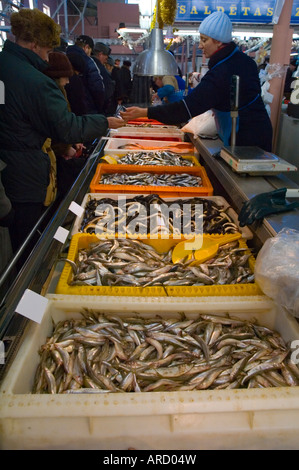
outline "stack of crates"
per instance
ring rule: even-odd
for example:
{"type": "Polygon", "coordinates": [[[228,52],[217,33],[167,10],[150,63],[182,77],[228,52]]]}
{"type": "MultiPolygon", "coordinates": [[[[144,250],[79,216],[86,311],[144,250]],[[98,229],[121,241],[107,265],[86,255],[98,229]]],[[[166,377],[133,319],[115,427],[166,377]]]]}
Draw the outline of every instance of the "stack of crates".
{"type": "MultiPolygon", "coordinates": [[[[141,318],[180,322],[195,319],[198,315],[211,314],[225,319],[230,317],[276,330],[287,344],[299,338],[299,328],[296,320],[265,296],[255,282],[244,284],[191,286],[171,286],[157,285],[145,287],[128,286],[72,285],[75,264],[80,252],[101,241],[96,233],[87,233],[83,226],[84,214],[77,217],[73,229],[66,263],[47,296],[48,304],[40,324],[30,322],[19,350],[0,388],[0,449],[116,449],[120,450],[169,449],[298,449],[299,435],[299,387],[293,387],[202,389],[168,391],[167,387],[156,391],[118,393],[111,391],[76,393],[32,394],[37,372],[47,374],[47,364],[42,362],[44,344],[53,332],[53,324],[79,318],[83,310],[110,316],[124,326],[129,318],[136,318],[137,325],[141,318]]],[[[166,166],[142,167],[142,172],[157,173],[184,173],[201,176],[202,186],[189,188],[111,185],[100,184],[101,175],[108,173],[139,173],[141,169],[139,165],[99,164],[90,186],[90,193],[85,195],[82,205],[83,210],[91,199],[116,201],[119,196],[131,198],[154,194],[166,201],[175,203],[179,199],[186,201],[193,197],[206,198],[217,203],[236,225],[243,237],[238,241],[240,249],[249,254],[247,243],[253,234],[247,229],[239,227],[236,213],[221,196],[216,195],[203,167],[198,162],[196,155],[183,155],[192,161],[194,166],[180,167],[166,166]]],[[[148,142],[179,142],[182,132],[173,126],[167,127],[155,120],[139,119],[126,128],[111,132],[111,137],[120,142],[122,138],[139,137],[141,143],[148,142]]],[[[169,249],[184,238],[161,238],[153,240],[158,252],[169,249]]],[[[153,244],[149,233],[141,242],[153,244]]],[[[254,256],[249,257],[250,268],[254,271],[254,256]]],[[[114,153],[116,160],[122,155],[114,153]]],[[[138,376],[138,370],[131,370],[138,376]]]]}

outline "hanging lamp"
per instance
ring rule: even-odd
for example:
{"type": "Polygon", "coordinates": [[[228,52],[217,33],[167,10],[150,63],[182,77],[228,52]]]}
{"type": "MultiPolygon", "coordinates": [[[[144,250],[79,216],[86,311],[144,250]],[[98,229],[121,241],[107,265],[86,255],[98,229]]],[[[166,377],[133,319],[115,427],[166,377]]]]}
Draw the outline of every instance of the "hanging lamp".
{"type": "Polygon", "coordinates": [[[157,10],[155,26],[150,33],[149,48],[140,53],[135,63],[133,71],[134,74],[142,76],[153,76],[176,75],[178,72],[178,66],[173,55],[164,48],[163,30],[158,27],[158,10],[159,0],[158,0],[156,10],[157,10]]]}

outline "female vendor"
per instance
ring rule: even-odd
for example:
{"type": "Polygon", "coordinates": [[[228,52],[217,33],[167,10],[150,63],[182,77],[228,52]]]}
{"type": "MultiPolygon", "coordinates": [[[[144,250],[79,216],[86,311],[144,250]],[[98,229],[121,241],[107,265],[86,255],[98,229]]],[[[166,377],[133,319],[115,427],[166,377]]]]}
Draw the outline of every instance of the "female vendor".
{"type": "Polygon", "coordinates": [[[238,118],[236,140],[236,146],[257,146],[267,151],[271,151],[272,145],[272,125],[261,97],[260,83],[256,64],[254,60],[239,50],[238,46],[232,41],[232,23],[227,15],[219,11],[211,14],[203,20],[199,28],[200,36],[200,42],[199,47],[209,60],[208,65],[209,69],[199,84],[190,94],[180,101],[163,105],[146,108],[132,107],[121,113],[122,117],[127,121],[139,117],[147,117],[171,125],[184,124],[192,118],[209,110],[213,111],[219,136],[225,145],[229,145],[231,132],[230,101],[232,76],[236,75],[240,77],[238,118]]]}

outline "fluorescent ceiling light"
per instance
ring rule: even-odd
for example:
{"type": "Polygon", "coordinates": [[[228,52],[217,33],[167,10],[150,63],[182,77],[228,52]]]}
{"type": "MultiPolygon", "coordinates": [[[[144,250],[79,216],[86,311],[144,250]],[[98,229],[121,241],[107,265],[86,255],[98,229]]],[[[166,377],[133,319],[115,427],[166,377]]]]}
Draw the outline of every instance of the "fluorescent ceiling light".
{"type": "Polygon", "coordinates": [[[117,30],[119,33],[120,34],[121,32],[130,33],[139,33],[143,34],[148,32],[147,31],[146,29],[136,28],[138,27],[134,28],[130,28],[124,27],[126,28],[120,28],[117,30]]]}

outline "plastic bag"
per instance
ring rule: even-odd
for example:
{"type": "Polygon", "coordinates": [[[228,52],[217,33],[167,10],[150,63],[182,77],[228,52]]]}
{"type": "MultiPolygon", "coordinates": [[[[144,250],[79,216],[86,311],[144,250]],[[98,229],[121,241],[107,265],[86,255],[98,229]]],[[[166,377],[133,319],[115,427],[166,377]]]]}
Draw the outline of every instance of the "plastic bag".
{"type": "Polygon", "coordinates": [[[267,240],[257,255],[255,266],[255,279],[264,293],[274,300],[277,304],[285,308],[295,317],[299,318],[299,231],[292,229],[284,228],[274,237],[267,240]]]}
{"type": "Polygon", "coordinates": [[[217,136],[217,132],[215,120],[212,110],[210,110],[193,118],[181,129],[183,132],[190,133],[194,134],[196,136],[200,136],[210,138],[214,138],[217,136]]]}

